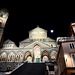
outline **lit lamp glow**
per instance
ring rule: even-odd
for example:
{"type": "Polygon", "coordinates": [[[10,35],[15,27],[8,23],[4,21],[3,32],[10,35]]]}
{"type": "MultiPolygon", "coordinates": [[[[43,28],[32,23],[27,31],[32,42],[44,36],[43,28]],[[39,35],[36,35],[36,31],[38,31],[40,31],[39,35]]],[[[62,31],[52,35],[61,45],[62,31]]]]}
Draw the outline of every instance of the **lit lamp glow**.
{"type": "Polygon", "coordinates": [[[67,62],[68,55],[65,55],[65,61],[67,62]]]}

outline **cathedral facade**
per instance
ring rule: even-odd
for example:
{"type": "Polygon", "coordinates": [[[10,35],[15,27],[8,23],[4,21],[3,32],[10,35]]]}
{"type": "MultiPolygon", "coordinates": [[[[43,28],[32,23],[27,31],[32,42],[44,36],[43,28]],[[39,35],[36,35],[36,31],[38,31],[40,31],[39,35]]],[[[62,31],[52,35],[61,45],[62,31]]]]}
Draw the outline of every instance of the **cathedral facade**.
{"type": "Polygon", "coordinates": [[[9,39],[4,42],[3,45],[3,46],[0,51],[0,62],[24,62],[35,63],[50,62],[56,62],[56,58],[58,50],[57,44],[56,44],[55,40],[52,39],[47,36],[47,31],[46,30],[39,27],[34,28],[33,30],[29,31],[29,38],[28,38],[24,40],[19,42],[19,47],[17,47],[15,43],[13,41],[9,40],[9,39]]]}

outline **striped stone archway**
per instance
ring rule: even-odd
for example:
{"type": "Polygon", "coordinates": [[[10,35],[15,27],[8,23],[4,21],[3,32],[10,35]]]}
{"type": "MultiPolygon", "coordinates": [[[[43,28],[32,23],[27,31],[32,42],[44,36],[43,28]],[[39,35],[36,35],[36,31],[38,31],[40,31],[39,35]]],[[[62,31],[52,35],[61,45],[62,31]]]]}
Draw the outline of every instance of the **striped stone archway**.
{"type": "Polygon", "coordinates": [[[45,49],[42,53],[41,57],[41,61],[44,62],[49,62],[49,58],[50,58],[49,54],[45,49]]]}
{"type": "Polygon", "coordinates": [[[25,54],[25,61],[29,62],[30,64],[32,61],[32,57],[31,52],[27,51],[25,54]]]}

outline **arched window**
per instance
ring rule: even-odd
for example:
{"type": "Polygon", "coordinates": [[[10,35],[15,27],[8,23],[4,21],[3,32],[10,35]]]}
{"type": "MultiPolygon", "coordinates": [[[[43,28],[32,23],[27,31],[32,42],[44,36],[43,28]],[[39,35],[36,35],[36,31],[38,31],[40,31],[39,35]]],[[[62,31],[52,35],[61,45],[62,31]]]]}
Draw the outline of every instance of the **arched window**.
{"type": "Polygon", "coordinates": [[[14,62],[15,60],[15,55],[12,51],[8,56],[8,61],[10,62],[14,62]]]}
{"type": "Polygon", "coordinates": [[[52,43],[51,46],[52,47],[53,47],[52,43]]]}
{"type": "Polygon", "coordinates": [[[57,52],[56,51],[52,51],[50,57],[51,55],[51,60],[56,60],[57,52]]]}
{"type": "Polygon", "coordinates": [[[16,61],[18,62],[22,62],[23,60],[23,53],[19,52],[16,56],[16,61]]]}
{"type": "Polygon", "coordinates": [[[1,61],[6,61],[7,57],[7,53],[5,52],[4,51],[1,55],[1,61]]]}

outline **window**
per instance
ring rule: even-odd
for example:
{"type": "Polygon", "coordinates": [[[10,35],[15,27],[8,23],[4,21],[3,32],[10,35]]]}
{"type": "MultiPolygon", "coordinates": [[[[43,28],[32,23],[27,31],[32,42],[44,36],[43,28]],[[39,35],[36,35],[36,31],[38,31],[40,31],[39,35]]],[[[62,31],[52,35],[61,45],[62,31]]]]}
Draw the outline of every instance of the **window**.
{"type": "Polygon", "coordinates": [[[7,53],[5,52],[4,51],[1,55],[1,61],[6,61],[7,57],[7,53]]]}
{"type": "Polygon", "coordinates": [[[10,62],[14,62],[15,60],[15,55],[12,51],[8,56],[8,61],[10,62]]]}
{"type": "Polygon", "coordinates": [[[16,60],[18,63],[18,61],[22,62],[23,58],[23,53],[19,52],[16,56],[16,60]]]}
{"type": "Polygon", "coordinates": [[[11,45],[10,46],[11,48],[11,45]]]}
{"type": "Polygon", "coordinates": [[[46,39],[43,40],[46,41],[46,39]]]}
{"type": "Polygon", "coordinates": [[[72,42],[70,45],[71,50],[72,49],[74,49],[74,44],[72,42]]]}
{"type": "Polygon", "coordinates": [[[51,56],[51,60],[53,60],[51,61],[56,60],[57,52],[56,51],[52,51],[51,56]]]}
{"type": "Polygon", "coordinates": [[[0,28],[2,24],[2,23],[1,21],[0,24],[0,28]]]}
{"type": "Polygon", "coordinates": [[[39,40],[42,41],[42,39],[39,40]]]}
{"type": "Polygon", "coordinates": [[[52,47],[53,47],[52,43],[51,46],[52,47]]]}
{"type": "Polygon", "coordinates": [[[49,66],[49,71],[54,71],[54,66],[49,66]]]}
{"type": "Polygon", "coordinates": [[[74,67],[75,65],[75,54],[71,54],[73,63],[74,67]]]}

